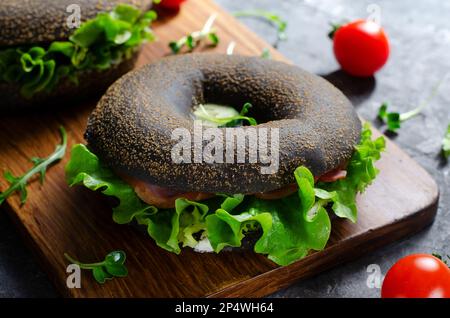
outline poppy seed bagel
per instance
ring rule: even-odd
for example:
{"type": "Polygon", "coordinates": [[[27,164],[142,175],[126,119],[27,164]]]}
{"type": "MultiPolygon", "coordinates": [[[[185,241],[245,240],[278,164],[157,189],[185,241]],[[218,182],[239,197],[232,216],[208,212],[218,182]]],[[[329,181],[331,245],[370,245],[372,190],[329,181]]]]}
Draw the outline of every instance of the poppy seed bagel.
{"type": "MultiPolygon", "coordinates": [[[[89,147],[107,165],[116,171],[159,186],[176,190],[234,194],[239,193],[248,194],[275,190],[294,182],[293,172],[298,166],[306,165],[316,177],[345,165],[353,154],[355,145],[360,141],[361,123],[351,103],[339,90],[325,80],[296,67],[285,63],[253,57],[233,56],[214,54],[189,54],[169,57],[127,74],[113,84],[99,102],[89,119],[85,136],[89,147]],[[179,141],[171,139],[172,130],[183,127],[193,133],[192,107],[200,104],[211,103],[226,105],[242,105],[249,101],[253,106],[250,113],[260,124],[251,128],[279,128],[279,170],[271,174],[261,174],[262,163],[173,163],[171,159],[171,148],[179,141]]],[[[250,129],[246,126],[239,129],[250,129]]]]}
{"type": "Polygon", "coordinates": [[[72,4],[78,4],[81,9],[81,22],[94,18],[99,12],[109,11],[113,10],[115,6],[121,3],[131,4],[143,10],[150,8],[153,0],[78,0],[74,2],[73,0],[2,0],[0,3],[0,47],[32,44],[47,43],[59,40],[66,40],[73,33],[73,29],[69,28],[66,22],[71,13],[67,12],[67,7],[72,4]]]}
{"type": "MultiPolygon", "coordinates": [[[[80,0],[75,2],[71,0],[1,0],[0,5],[0,49],[31,47],[38,45],[45,48],[55,41],[67,41],[76,29],[69,27],[66,22],[67,18],[74,13],[67,11],[68,6],[75,3],[81,7],[80,17],[82,22],[95,18],[98,13],[112,11],[118,4],[130,4],[144,11],[151,8],[153,0],[80,0]]],[[[45,104],[55,104],[65,100],[74,100],[101,95],[115,80],[133,68],[139,53],[139,47],[134,52],[119,62],[115,62],[108,68],[103,70],[95,69],[85,69],[77,71],[76,76],[78,83],[76,84],[67,77],[63,78],[50,90],[41,90],[36,92],[31,96],[26,97],[20,92],[25,84],[19,82],[0,80],[0,96],[3,102],[0,108],[7,111],[19,111],[24,108],[45,104]]],[[[56,58],[57,63],[62,62],[56,58]]]]}
{"type": "Polygon", "coordinates": [[[0,96],[2,100],[1,107],[1,111],[13,112],[24,109],[29,109],[36,105],[47,104],[59,106],[60,101],[64,100],[64,105],[73,102],[92,97],[100,97],[113,82],[118,78],[131,70],[134,66],[139,53],[137,51],[132,58],[123,61],[123,62],[103,71],[88,70],[81,72],[78,76],[78,85],[67,79],[63,79],[53,91],[49,92],[40,92],[36,94],[31,98],[24,98],[20,92],[20,86],[15,83],[0,82],[0,96]]]}

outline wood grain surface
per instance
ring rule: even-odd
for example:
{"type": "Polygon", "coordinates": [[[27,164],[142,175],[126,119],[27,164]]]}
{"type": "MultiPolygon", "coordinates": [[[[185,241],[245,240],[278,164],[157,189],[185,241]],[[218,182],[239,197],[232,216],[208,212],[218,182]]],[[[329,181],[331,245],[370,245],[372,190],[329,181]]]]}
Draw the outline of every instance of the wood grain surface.
{"type": "MultiPolygon", "coordinates": [[[[332,224],[332,234],[326,249],[313,254],[287,267],[278,267],[264,256],[245,250],[215,254],[199,254],[185,248],[180,255],[171,254],[157,247],[150,238],[132,226],[114,224],[111,217],[111,209],[103,196],[80,187],[70,188],[65,184],[64,167],[69,156],[48,171],[46,181],[42,186],[34,180],[29,187],[29,197],[25,206],[20,206],[18,195],[13,195],[2,207],[8,212],[37,256],[42,266],[63,296],[71,297],[192,297],[223,296],[246,297],[267,295],[299,279],[315,274],[419,230],[431,222],[436,212],[439,193],[435,183],[429,174],[393,143],[388,140],[386,152],[377,164],[382,172],[374,183],[358,200],[359,219],[357,224],[334,218],[332,224]],[[111,281],[103,285],[97,284],[89,273],[83,272],[81,289],[67,289],[66,284],[66,261],[62,253],[66,252],[85,262],[101,260],[109,251],[123,249],[127,254],[128,277],[111,281]]],[[[18,176],[30,167],[29,158],[36,156],[47,156],[59,141],[58,126],[64,125],[68,132],[69,148],[76,143],[82,143],[87,119],[96,101],[73,105],[69,102],[38,112],[12,115],[2,118],[0,133],[0,171],[10,170],[18,176]]],[[[218,13],[216,25],[222,43],[213,51],[224,52],[230,41],[237,42],[235,54],[260,55],[262,49],[270,46],[209,0],[189,0],[178,15],[161,19],[155,26],[158,42],[146,45],[138,61],[138,66],[154,61],[169,53],[167,43],[201,27],[211,13],[218,13]]],[[[273,58],[285,60],[279,53],[273,51],[273,58]]],[[[6,183],[2,179],[0,187],[3,191],[7,187],[6,183]]]]}

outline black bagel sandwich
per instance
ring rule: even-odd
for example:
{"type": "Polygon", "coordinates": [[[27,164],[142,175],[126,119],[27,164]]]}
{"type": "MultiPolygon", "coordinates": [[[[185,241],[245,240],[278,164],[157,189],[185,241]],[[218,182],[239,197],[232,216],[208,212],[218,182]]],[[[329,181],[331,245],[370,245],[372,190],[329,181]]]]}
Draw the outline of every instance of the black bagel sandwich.
{"type": "Polygon", "coordinates": [[[383,138],[372,140],[369,126],[363,127],[352,105],[340,91],[323,79],[294,66],[261,58],[212,54],[191,54],[163,59],[124,76],[111,86],[90,116],[85,136],[88,146],[76,145],[66,168],[67,180],[70,185],[80,184],[118,198],[120,202],[114,209],[113,219],[119,223],[128,223],[134,220],[147,226],[149,235],[163,248],[178,253],[181,245],[218,252],[226,246],[240,246],[243,238],[249,233],[260,233],[254,248],[256,252],[266,254],[278,264],[285,265],[305,256],[310,249],[319,250],[324,248],[331,230],[327,207],[339,216],[356,221],[355,196],[369,185],[378,172],[374,165],[384,147],[383,138]],[[236,147],[229,153],[230,139],[236,147]],[[198,152],[204,156],[199,161],[198,152]]]}
{"type": "Polygon", "coordinates": [[[1,109],[13,110],[44,103],[83,98],[104,93],[107,87],[122,75],[132,69],[141,45],[145,42],[154,39],[149,24],[157,17],[153,11],[147,11],[151,6],[152,0],[116,0],[112,1],[90,0],[83,0],[75,2],[68,0],[28,0],[24,1],[12,0],[0,1],[0,96],[2,100],[1,109]]]}

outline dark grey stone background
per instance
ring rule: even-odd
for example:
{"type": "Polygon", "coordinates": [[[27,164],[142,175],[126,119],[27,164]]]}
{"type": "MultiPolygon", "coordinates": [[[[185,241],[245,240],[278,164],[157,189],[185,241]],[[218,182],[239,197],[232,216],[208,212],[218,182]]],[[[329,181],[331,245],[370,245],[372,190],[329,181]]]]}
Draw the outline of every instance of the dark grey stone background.
{"type": "MultiPolygon", "coordinates": [[[[374,123],[378,107],[382,101],[390,101],[394,110],[406,111],[416,106],[429,95],[432,89],[450,70],[450,27],[448,20],[450,13],[450,2],[438,0],[403,1],[283,0],[249,0],[245,1],[227,0],[216,0],[229,11],[258,8],[266,9],[277,13],[288,21],[288,40],[279,44],[279,50],[298,65],[314,73],[324,75],[332,80],[341,79],[341,87],[349,96],[362,116],[374,123]],[[376,76],[375,80],[353,80],[335,72],[338,68],[333,56],[331,44],[326,35],[329,30],[328,22],[367,17],[367,5],[377,3],[382,9],[382,23],[391,40],[391,54],[387,65],[376,76]]],[[[379,290],[367,288],[366,281],[368,276],[367,269],[368,264],[379,264],[384,274],[396,260],[405,255],[417,252],[427,252],[450,253],[449,235],[450,225],[450,164],[446,164],[439,157],[440,143],[447,125],[450,121],[450,75],[442,83],[438,94],[420,116],[404,124],[398,136],[392,138],[432,174],[440,186],[441,196],[437,218],[433,225],[414,236],[381,249],[355,261],[295,284],[273,295],[275,297],[379,297],[379,290]]],[[[23,244],[13,225],[2,210],[0,216],[0,297],[52,297],[58,295],[37,265],[32,255],[23,244]]],[[[246,24],[269,42],[275,41],[275,31],[260,21],[245,19],[246,24]]]]}

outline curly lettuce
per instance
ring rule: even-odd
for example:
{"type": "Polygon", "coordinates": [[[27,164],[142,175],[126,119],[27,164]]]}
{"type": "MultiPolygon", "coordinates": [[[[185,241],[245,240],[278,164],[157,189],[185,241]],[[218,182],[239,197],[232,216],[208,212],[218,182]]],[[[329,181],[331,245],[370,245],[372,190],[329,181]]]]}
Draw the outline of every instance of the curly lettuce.
{"type": "Polygon", "coordinates": [[[51,92],[64,77],[70,79],[73,83],[78,84],[78,73],[89,70],[100,71],[108,69],[124,60],[129,59],[140,45],[155,38],[149,24],[156,19],[156,14],[153,10],[143,13],[137,8],[131,5],[119,4],[113,11],[100,13],[93,19],[85,22],[69,37],[68,41],[57,41],[45,46],[22,46],[0,50],[0,81],[19,84],[21,95],[26,98],[30,98],[38,92],[51,92]]]}
{"type": "Polygon", "coordinates": [[[194,202],[181,198],[176,200],[175,209],[159,209],[142,202],[131,187],[100,162],[99,158],[83,145],[75,145],[72,150],[71,158],[66,168],[67,183],[72,186],[81,184],[90,189],[101,191],[106,195],[118,198],[118,203],[113,209],[113,221],[122,224],[128,223],[134,220],[147,227],[148,234],[160,247],[177,254],[181,252],[180,246],[194,247],[206,236],[214,251],[218,253],[225,247],[239,247],[246,236],[250,233],[257,233],[259,236],[254,245],[254,252],[266,255],[276,264],[287,265],[304,257],[312,250],[321,250],[325,248],[331,232],[331,224],[327,209],[329,205],[336,215],[356,221],[356,195],[364,190],[375,178],[378,171],[373,165],[385,148],[383,136],[373,141],[369,125],[364,125],[361,141],[357,147],[347,167],[348,171],[346,179],[330,183],[314,183],[314,177],[307,167],[298,167],[294,173],[298,191],[288,197],[276,200],[263,200],[250,195],[246,196],[241,194],[229,195],[219,194],[214,198],[200,202],[194,202]]]}
{"type": "Polygon", "coordinates": [[[332,203],[332,209],[337,216],[343,218],[347,218],[353,222],[357,221],[356,195],[363,192],[375,179],[379,172],[373,163],[381,158],[381,154],[385,149],[385,141],[384,137],[379,137],[372,141],[372,132],[368,123],[363,126],[360,143],[355,148],[355,150],[347,166],[347,173],[346,178],[329,183],[318,183],[318,188],[322,189],[322,193],[330,196],[327,200],[332,203]]]}

